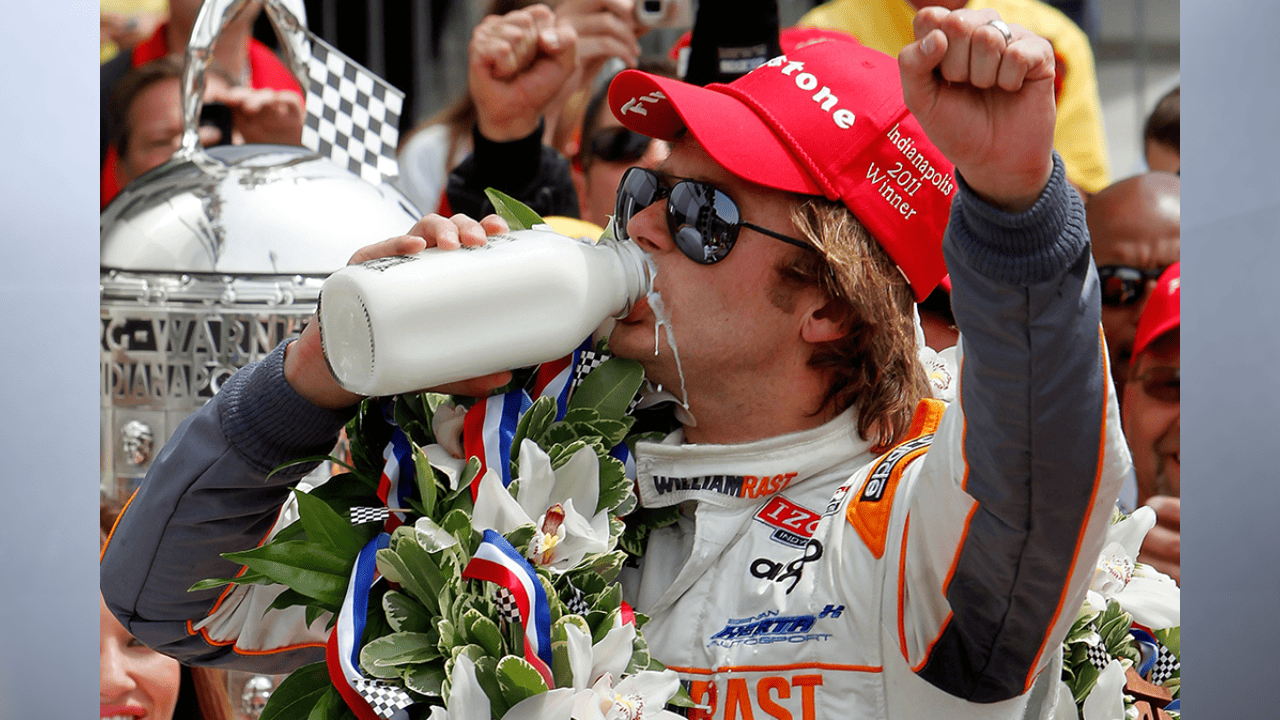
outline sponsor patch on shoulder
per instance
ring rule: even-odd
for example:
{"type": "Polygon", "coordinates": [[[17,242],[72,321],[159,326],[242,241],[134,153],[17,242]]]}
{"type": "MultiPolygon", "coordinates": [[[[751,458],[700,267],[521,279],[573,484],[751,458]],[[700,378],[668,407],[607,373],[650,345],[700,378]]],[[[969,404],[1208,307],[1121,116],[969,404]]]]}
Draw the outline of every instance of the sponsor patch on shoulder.
{"type": "Polygon", "coordinates": [[[849,506],[846,512],[846,518],[857,530],[876,558],[883,556],[894,492],[903,472],[908,464],[927,450],[933,438],[931,433],[908,441],[894,447],[879,460],[868,476],[858,497],[849,506]]]}

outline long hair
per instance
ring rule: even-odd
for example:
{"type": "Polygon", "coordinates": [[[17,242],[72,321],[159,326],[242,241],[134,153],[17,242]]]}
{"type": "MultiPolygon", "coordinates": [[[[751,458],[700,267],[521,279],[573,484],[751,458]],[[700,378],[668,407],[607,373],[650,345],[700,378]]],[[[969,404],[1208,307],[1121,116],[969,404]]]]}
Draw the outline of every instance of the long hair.
{"type": "Polygon", "coordinates": [[[820,344],[809,360],[809,366],[828,374],[829,382],[822,407],[832,406],[837,413],[856,405],[858,432],[878,448],[889,448],[908,429],[918,402],[930,394],[928,379],[918,357],[911,288],[895,264],[845,205],[822,198],[805,198],[793,212],[792,219],[799,232],[821,251],[817,253],[799,252],[779,272],[786,282],[818,287],[826,297],[845,302],[847,333],[840,339],[820,344]]]}

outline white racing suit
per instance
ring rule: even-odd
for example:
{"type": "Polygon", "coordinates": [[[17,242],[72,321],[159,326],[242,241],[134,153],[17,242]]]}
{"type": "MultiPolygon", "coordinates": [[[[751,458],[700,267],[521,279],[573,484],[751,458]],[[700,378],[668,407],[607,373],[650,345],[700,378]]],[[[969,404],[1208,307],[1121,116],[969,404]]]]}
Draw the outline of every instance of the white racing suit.
{"type": "MultiPolygon", "coordinates": [[[[945,408],[935,400],[922,403],[907,440],[879,454],[857,435],[851,410],[813,430],[737,446],[682,445],[679,434],[637,447],[638,490],[646,506],[682,503],[681,521],[652,535],[643,563],[623,576],[629,599],[653,620],[643,628],[654,657],[678,672],[700,707],[690,716],[731,720],[862,718],[1018,718],[1054,712],[1061,642],[1084,597],[1129,458],[1119,426],[1099,321],[1098,293],[1080,201],[1066,183],[1056,155],[1054,175],[1035,208],[1015,216],[982,204],[960,181],[945,244],[957,322],[962,332],[958,400],[945,408]]],[[[322,657],[323,619],[306,629],[300,609],[262,614],[274,591],[265,586],[186,593],[193,581],[232,575],[238,567],[217,555],[261,543],[289,489],[308,467],[267,476],[282,461],[326,452],[349,413],[324,412],[307,404],[283,381],[279,348],[270,358],[242,370],[172,437],[124,515],[103,556],[103,590],[108,606],[142,641],[190,663],[229,665],[275,674],[322,657]]]]}

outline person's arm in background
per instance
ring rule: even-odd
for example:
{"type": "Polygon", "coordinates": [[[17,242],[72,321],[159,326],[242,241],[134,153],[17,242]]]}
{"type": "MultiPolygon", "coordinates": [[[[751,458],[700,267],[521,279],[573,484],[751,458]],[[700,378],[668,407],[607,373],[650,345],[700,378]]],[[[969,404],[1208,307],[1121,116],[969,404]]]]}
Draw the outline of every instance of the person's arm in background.
{"type": "Polygon", "coordinates": [[[627,65],[634,65],[639,55],[634,21],[631,17],[632,0],[566,0],[554,13],[540,4],[501,16],[488,16],[475,28],[469,48],[469,89],[476,104],[478,118],[473,133],[474,152],[449,174],[446,191],[449,212],[480,218],[494,211],[483,191],[491,187],[508,194],[543,215],[579,216],[579,205],[568,160],[555,149],[544,144],[548,117],[555,121],[566,98],[586,80],[590,80],[609,57],[622,57],[627,65]]]}

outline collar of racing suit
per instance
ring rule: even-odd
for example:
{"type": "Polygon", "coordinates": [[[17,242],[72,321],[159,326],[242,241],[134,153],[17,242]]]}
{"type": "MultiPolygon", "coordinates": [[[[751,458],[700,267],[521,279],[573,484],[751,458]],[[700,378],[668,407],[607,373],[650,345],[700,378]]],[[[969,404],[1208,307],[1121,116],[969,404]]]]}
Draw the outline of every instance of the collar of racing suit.
{"type": "Polygon", "coordinates": [[[636,447],[637,484],[641,505],[651,508],[663,507],[692,500],[728,507],[748,507],[789,486],[862,456],[870,450],[871,445],[856,432],[855,408],[851,407],[826,424],[807,430],[743,444],[727,445],[683,444],[683,430],[674,431],[660,442],[639,442],[636,447]]]}

